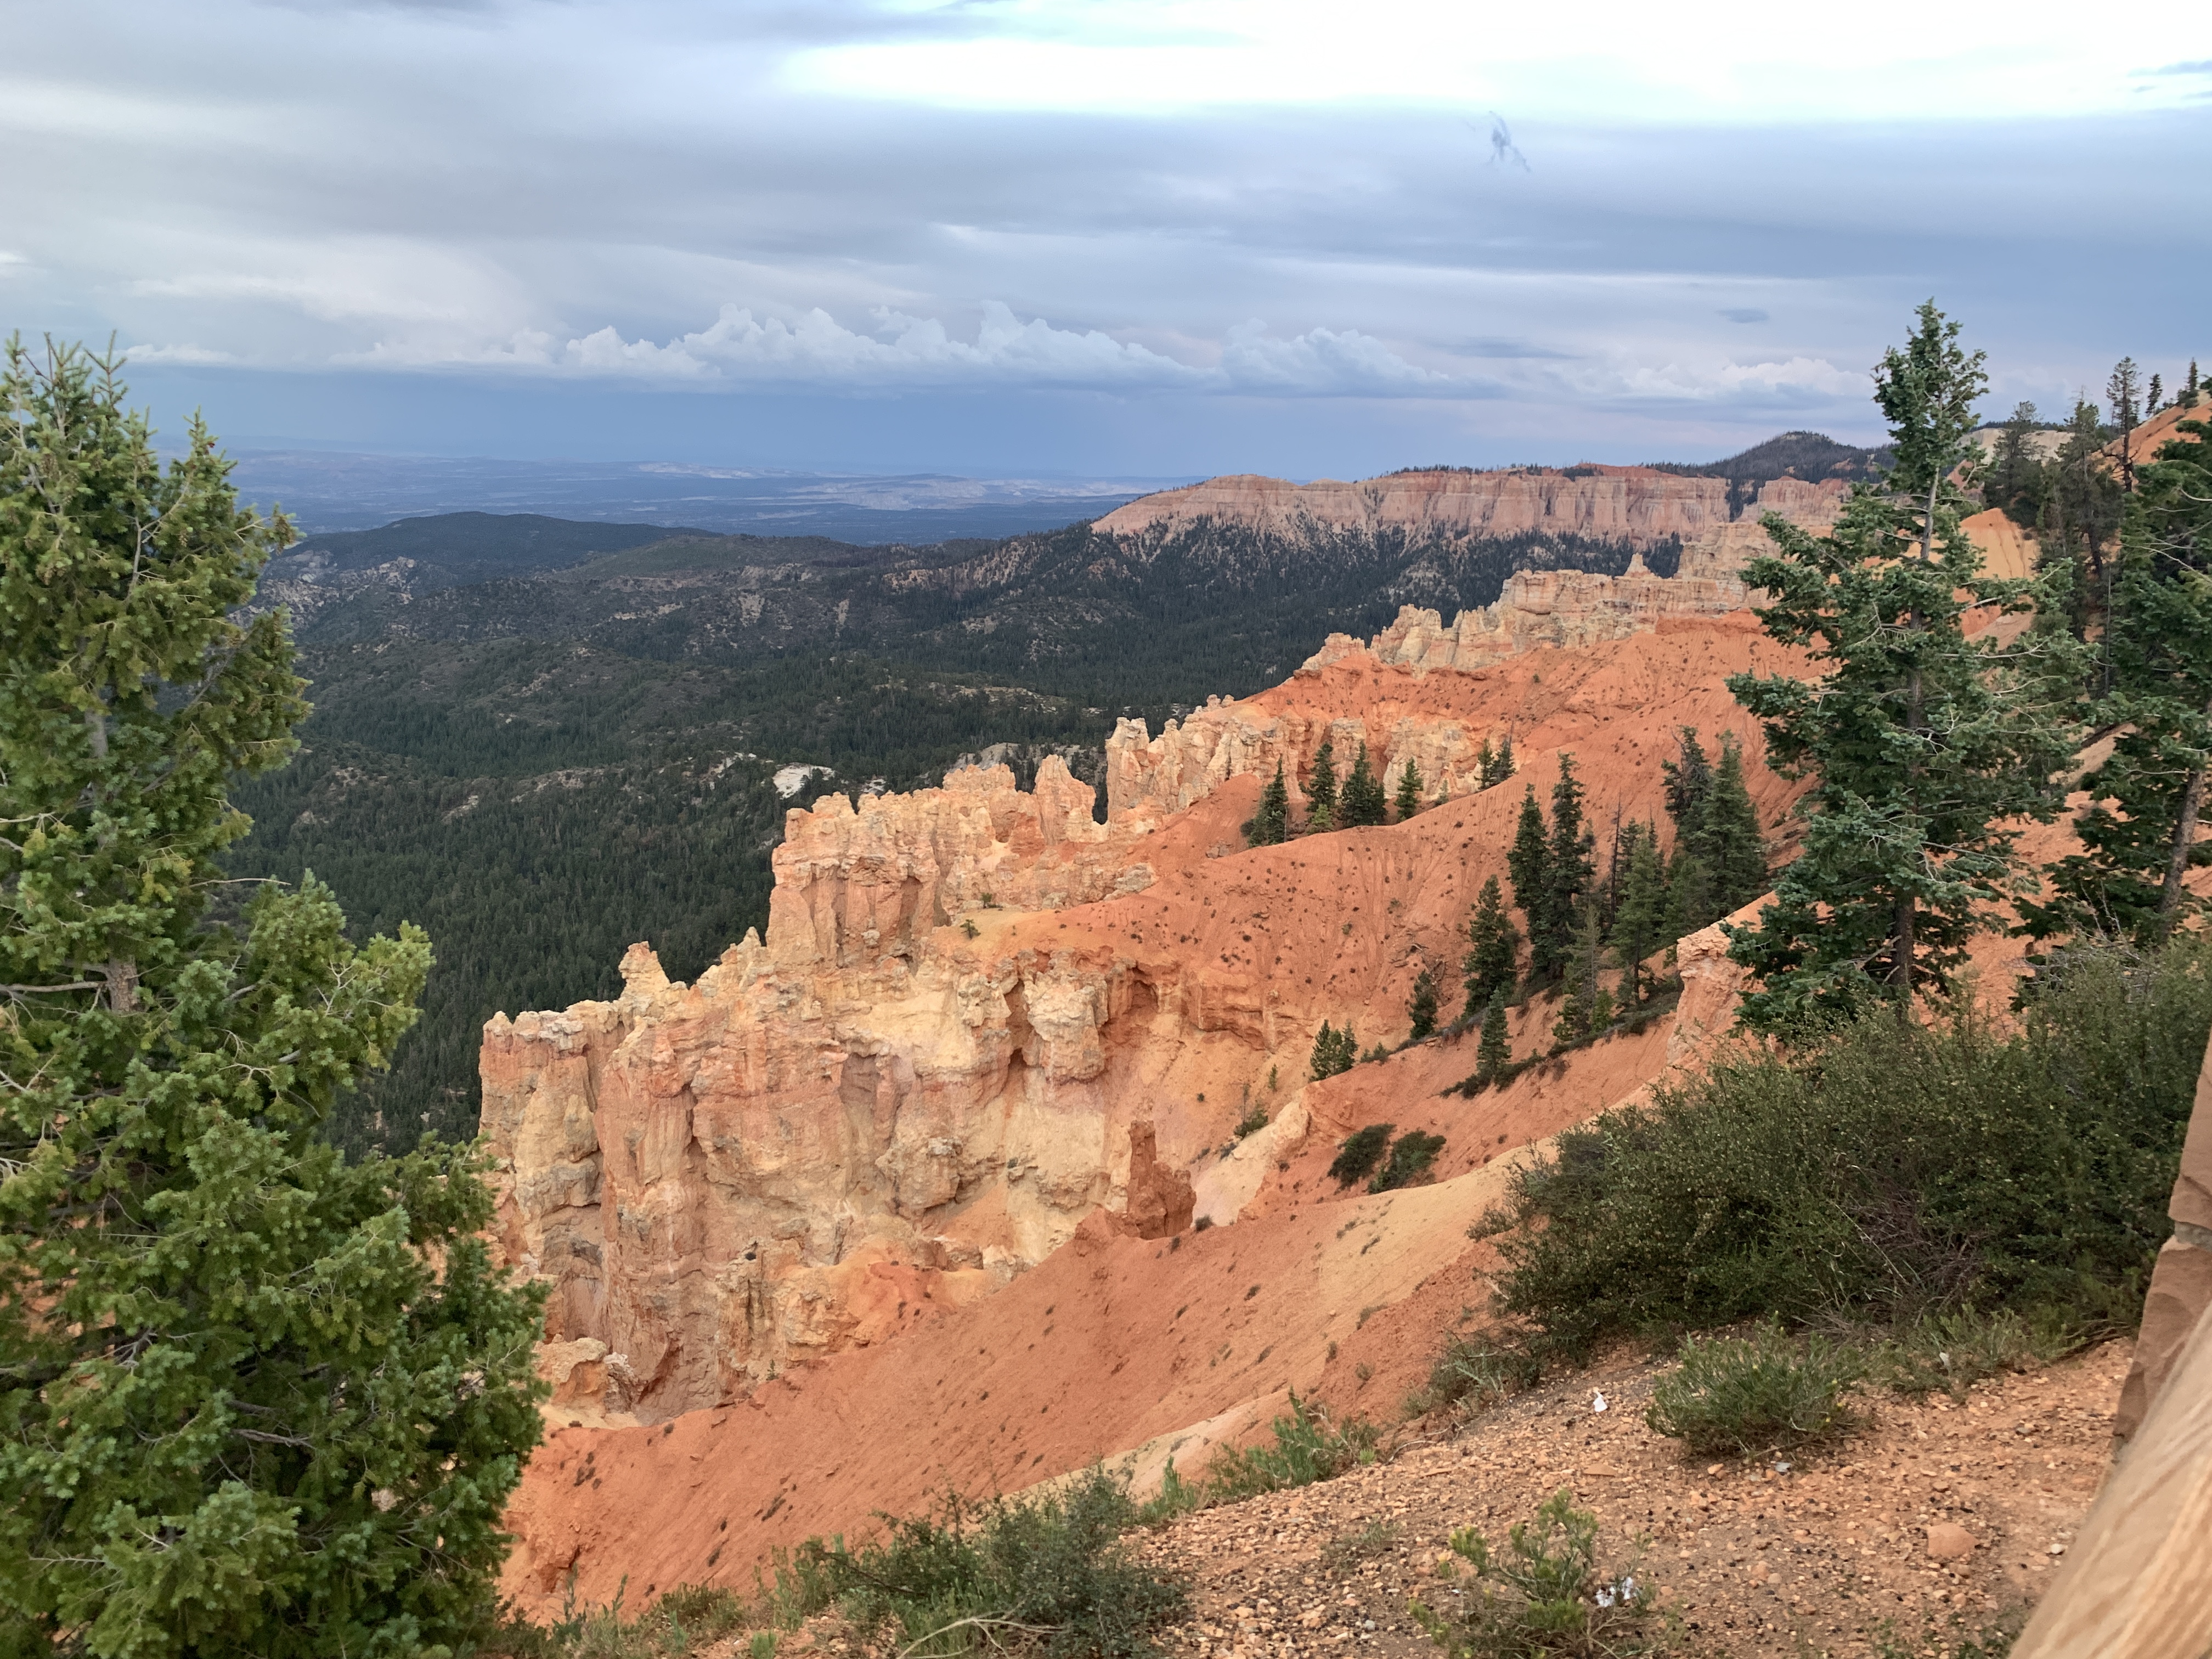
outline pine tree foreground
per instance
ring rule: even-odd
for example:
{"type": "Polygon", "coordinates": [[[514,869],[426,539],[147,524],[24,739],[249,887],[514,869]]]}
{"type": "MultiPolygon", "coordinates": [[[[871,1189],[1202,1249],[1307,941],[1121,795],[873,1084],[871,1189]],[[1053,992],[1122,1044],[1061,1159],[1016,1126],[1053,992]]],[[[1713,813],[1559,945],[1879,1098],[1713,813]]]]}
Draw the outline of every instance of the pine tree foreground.
{"type": "Polygon", "coordinates": [[[281,615],[231,620],[287,528],[241,511],[204,427],[164,474],[109,365],[64,349],[36,361],[11,341],[0,397],[0,1653],[115,1656],[443,1654],[483,1624],[503,1545],[499,1516],[539,1431],[532,1359],[540,1297],[509,1286],[477,1237],[491,1211],[471,1153],[443,1146],[349,1167],[317,1133],[337,1095],[385,1061],[408,1025],[432,957],[419,930],[353,946],[327,889],[264,887],[236,915],[222,914],[216,853],[249,827],[226,801],[226,780],[283,764],[305,707],[281,615]]]}
{"type": "Polygon", "coordinates": [[[2014,844],[2020,819],[2051,820],[2061,802],[2051,781],[2072,749],[2050,687],[2072,679],[2078,656],[2065,634],[2033,630],[2008,647],[1964,634],[1966,611],[1979,604],[2017,611],[2053,599],[2043,584],[1990,579],[1960,524],[1964,498],[1954,471],[1973,455],[1974,404],[1985,385],[1980,354],[1967,355],[1931,301],[1905,348],[1888,350],[1876,371],[1876,398],[1889,420],[1897,460],[1880,485],[1857,485],[1832,534],[1816,539],[1774,514],[1762,520],[1776,550],[1750,562],[1743,580],[1777,596],[1757,612],[1771,638],[1807,649],[1826,672],[1818,684],[1784,676],[1733,675],[1729,688],[1766,726],[1771,764],[1818,781],[1799,807],[1808,823],[1802,854],[1782,878],[1756,928],[1734,929],[1730,955],[1762,981],[1744,1000],[1742,1018],[1757,1029],[1784,1030],[1812,1016],[1846,1012],[1872,995],[1907,1006],[1922,987],[1947,988],[1973,933],[1993,925],[1988,907],[2029,885],[2014,844]]]}

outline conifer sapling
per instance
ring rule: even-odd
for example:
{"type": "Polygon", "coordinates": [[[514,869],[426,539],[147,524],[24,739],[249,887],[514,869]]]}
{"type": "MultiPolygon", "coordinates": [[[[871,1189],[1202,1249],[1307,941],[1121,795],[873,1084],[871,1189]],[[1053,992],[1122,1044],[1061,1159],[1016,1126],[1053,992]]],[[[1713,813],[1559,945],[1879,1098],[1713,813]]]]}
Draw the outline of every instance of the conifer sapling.
{"type": "Polygon", "coordinates": [[[1439,997],[1437,983],[1433,971],[1425,963],[1417,975],[1408,1005],[1410,1025],[1409,1042],[1419,1042],[1434,1035],[1437,1026],[1439,997]]]}
{"type": "Polygon", "coordinates": [[[1414,758],[1409,756],[1402,767],[1394,803],[1398,817],[1402,822],[1416,815],[1421,808],[1424,783],[1414,758]]]}
{"type": "Polygon", "coordinates": [[[1462,961],[1468,1000],[1463,1018],[1472,1019],[1492,1002],[1510,992],[1516,975],[1520,937],[1507,911],[1498,881],[1494,875],[1486,878],[1469,923],[1470,949],[1462,961]]]}
{"type": "Polygon", "coordinates": [[[1308,827],[1315,831],[1326,831],[1335,827],[1338,812],[1338,783],[1334,765],[1333,739],[1325,736],[1317,751],[1306,790],[1309,804],[1308,827]]]}

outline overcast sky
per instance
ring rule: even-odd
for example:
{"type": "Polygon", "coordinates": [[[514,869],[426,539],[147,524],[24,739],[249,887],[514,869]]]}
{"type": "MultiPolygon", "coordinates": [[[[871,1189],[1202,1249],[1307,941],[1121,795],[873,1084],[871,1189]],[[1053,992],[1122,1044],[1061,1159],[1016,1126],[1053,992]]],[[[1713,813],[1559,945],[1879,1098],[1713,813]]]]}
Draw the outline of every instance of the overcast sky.
{"type": "Polygon", "coordinates": [[[1409,463],[1711,458],[1788,426],[1872,437],[1866,370],[1931,293],[1990,354],[1994,408],[2028,397],[2054,413],[2125,352],[2172,380],[2212,339],[2200,323],[2212,222],[2212,9],[2158,0],[2106,14],[2026,0],[1528,4],[1403,0],[496,0],[343,4],[314,0],[0,0],[0,327],[120,343],[165,428],[197,403],[228,438],[443,453],[984,473],[1359,475],[1409,463]]]}

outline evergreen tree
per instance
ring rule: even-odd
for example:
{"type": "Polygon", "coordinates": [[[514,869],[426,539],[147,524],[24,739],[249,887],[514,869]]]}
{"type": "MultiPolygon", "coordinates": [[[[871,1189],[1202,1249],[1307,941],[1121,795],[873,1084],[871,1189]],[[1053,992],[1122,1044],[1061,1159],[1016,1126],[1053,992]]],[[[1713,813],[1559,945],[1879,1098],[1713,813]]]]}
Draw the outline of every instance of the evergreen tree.
{"type": "Polygon", "coordinates": [[[1714,915],[1698,921],[1697,926],[1729,913],[1767,892],[1771,882],[1758,812],[1747,789],[1740,746],[1733,733],[1723,733],[1721,741],[1721,756],[1697,834],[1694,854],[1709,874],[1714,915]]]}
{"type": "Polygon", "coordinates": [[[2045,471],[2032,441],[2038,426],[2038,412],[2034,403],[2024,400],[2017,404],[2001,430],[1983,487],[1984,506],[2002,509],[2022,526],[2033,527],[2041,514],[2045,493],[2045,471]]]}
{"type": "Polygon", "coordinates": [[[1605,872],[1595,890],[1602,925],[1609,938],[1636,842],[1644,826],[1637,820],[1625,819],[1619,803],[1614,807],[1605,872]]]}
{"type": "Polygon", "coordinates": [[[1565,995],[1553,1033],[1559,1046],[1569,1046],[1596,1033],[1611,1022],[1612,998],[1601,981],[1605,945],[1601,917],[1594,895],[1583,898],[1575,911],[1565,963],[1565,995]]]}
{"type": "Polygon", "coordinates": [[[1674,826],[1677,848],[1695,838],[1702,823],[1704,805],[1713,786],[1713,768],[1700,743],[1697,727],[1684,726],[1677,732],[1678,757],[1674,761],[1662,760],[1664,804],[1674,826]]]}
{"type": "Polygon", "coordinates": [[[1656,834],[1646,826],[1646,833],[1634,839],[1612,933],[1628,975],[1625,995],[1633,1004],[1643,1001],[1643,962],[1665,942],[1669,897],[1665,866],[1659,855],[1656,834]]]}
{"type": "Polygon", "coordinates": [[[1486,736],[1478,752],[1476,762],[1478,790],[1486,790],[1509,779],[1515,770],[1510,730],[1494,750],[1486,736]]]}
{"type": "Polygon", "coordinates": [[[1316,1036],[1310,1054],[1310,1072],[1312,1079],[1320,1080],[1347,1072],[1357,1061],[1358,1054],[1356,1036],[1350,1024],[1341,1031],[1334,1031],[1326,1021],[1316,1036]]]}
{"type": "Polygon", "coordinates": [[[1418,1042],[1435,1035],[1439,1002],[1439,989],[1433,970],[1425,963],[1417,975],[1408,1006],[1410,1024],[1409,1042],[1418,1042]]]}
{"type": "Polygon", "coordinates": [[[1664,804],[1674,827],[1674,851],[1668,866],[1668,906],[1666,932],[1677,939],[1705,926],[1726,912],[1717,902],[1713,874],[1702,850],[1706,805],[1712,791],[1715,772],[1695,727],[1685,726],[1677,731],[1678,756],[1674,761],[1661,760],[1664,804]]]}
{"type": "Polygon", "coordinates": [[[1808,821],[1803,853],[1783,876],[1756,928],[1737,929],[1730,953],[1762,982],[1743,1002],[1743,1018],[1757,1028],[1784,1029],[1817,1010],[1846,1010],[1871,993],[1907,1006],[1922,985],[1948,986],[1972,934],[1991,925],[1983,907],[2022,886],[2015,827],[2022,817],[2049,820],[2058,802],[2051,781],[2070,751],[2069,738],[2029,670],[2047,664],[1962,632],[1966,609],[1987,602],[2019,611],[2038,594],[2034,585],[1984,578],[1975,546],[1959,526],[1965,501],[1952,473],[1970,452],[1974,402],[1984,386],[1981,356],[1958,346],[1958,329],[1928,302],[1906,346],[1887,351],[1876,372],[1876,398],[1889,420],[1896,461],[1881,483],[1856,486],[1832,534],[1817,539],[1772,514],[1764,522],[1776,549],[1750,563],[1744,580],[1776,597],[1759,615],[1771,638],[1808,650],[1826,672],[1817,684],[1784,676],[1734,675],[1728,684],[1740,702],[1764,720],[1774,762],[1818,781],[1800,807],[1808,821]]]}
{"type": "Polygon", "coordinates": [[[1531,940],[1547,921],[1552,884],[1549,870],[1549,842],[1545,820],[1532,784],[1525,786],[1524,800],[1519,816],[1515,840],[1508,852],[1507,865],[1516,903],[1522,909],[1531,940]]]}
{"type": "Polygon", "coordinates": [[[1470,946],[1462,963],[1468,1000],[1464,1018],[1473,1019],[1479,1010],[1510,993],[1515,979],[1519,943],[1518,932],[1507,912],[1498,881],[1494,875],[1485,878],[1469,926],[1470,946]]]}
{"type": "Polygon", "coordinates": [[[2123,490],[2132,491],[2136,484],[2133,434],[2142,418],[2139,371],[2131,356],[2124,356],[2115,367],[2107,382],[2107,404],[2111,412],[2111,424],[2116,430],[2119,478],[2123,490]]]}
{"type": "Polygon", "coordinates": [[[1530,919],[1531,975],[1547,982],[1563,969],[1571,947],[1579,903],[1593,885],[1595,877],[1594,835],[1584,826],[1583,787],[1575,775],[1571,754],[1562,752],[1559,757],[1559,775],[1553,792],[1550,830],[1544,865],[1547,884],[1540,923],[1534,915],[1530,919]]]}
{"type": "Polygon", "coordinates": [[[1308,829],[1324,832],[1335,827],[1338,811],[1338,784],[1334,765],[1333,739],[1325,735],[1317,752],[1307,787],[1309,805],[1308,829]]]}
{"type": "MultiPolygon", "coordinates": [[[[2183,884],[2188,868],[2212,860],[2212,847],[2197,841],[2203,811],[2208,755],[2212,755],[2212,447],[2176,441],[2140,470],[2138,491],[2129,500],[2112,629],[2113,692],[2095,708],[2096,725],[2118,731],[2111,757],[2081,781],[2091,799],[2075,821],[2084,849],[2047,869],[2053,896],[2047,902],[2023,906],[2024,931],[2039,938],[2065,932],[2156,943],[2198,904],[2183,884]]],[[[2179,430],[2201,439],[2212,435],[2212,422],[2184,421],[2179,430]]]]}
{"type": "Polygon", "coordinates": [[[1419,812],[1422,802],[1423,781],[1414,759],[1409,756],[1403,765],[1395,796],[1395,805],[1398,817],[1402,822],[1419,812]]]}
{"type": "Polygon", "coordinates": [[[1477,1053],[1477,1078],[1486,1080],[1494,1078],[1511,1062],[1510,1040],[1505,996],[1502,992],[1492,997],[1484,1012],[1477,1053]]]}
{"type": "MultiPolygon", "coordinates": [[[[2068,616],[2076,641],[2094,638],[2109,608],[2110,553],[2123,516],[2124,495],[2103,452],[2110,435],[2094,402],[2077,401],[2066,439],[2051,468],[2039,533],[2039,568],[2057,577],[2049,606],[2068,616]]],[[[2101,677],[2093,690],[2100,695],[2105,689],[2101,677]]]]}
{"type": "Polygon", "coordinates": [[[1282,763],[1279,760],[1275,774],[1263,790],[1259,806],[1246,830],[1249,845],[1256,846],[1283,844],[1287,836],[1288,817],[1287,781],[1282,763]]]}
{"type": "Polygon", "coordinates": [[[1387,817],[1387,799],[1381,781],[1371,768],[1364,741],[1360,744],[1352,769],[1344,783],[1338,817],[1344,827],[1370,827],[1383,824],[1387,817]]]}
{"type": "Polygon", "coordinates": [[[532,1363],[539,1297],[509,1287],[482,1240],[492,1208],[473,1154],[446,1146],[349,1166],[319,1133],[336,1097],[384,1063],[412,1021],[431,953],[416,929],[353,945],[330,891],[311,880],[223,908],[216,853],[249,827],[225,797],[229,780],[283,765],[305,707],[281,612],[234,620],[288,526],[242,512],[204,426],[165,473],[110,364],[52,348],[40,362],[11,340],[0,386],[0,1624],[7,1652],[141,1656],[424,1652],[458,1642],[489,1612],[503,1504],[540,1430],[532,1363]]]}

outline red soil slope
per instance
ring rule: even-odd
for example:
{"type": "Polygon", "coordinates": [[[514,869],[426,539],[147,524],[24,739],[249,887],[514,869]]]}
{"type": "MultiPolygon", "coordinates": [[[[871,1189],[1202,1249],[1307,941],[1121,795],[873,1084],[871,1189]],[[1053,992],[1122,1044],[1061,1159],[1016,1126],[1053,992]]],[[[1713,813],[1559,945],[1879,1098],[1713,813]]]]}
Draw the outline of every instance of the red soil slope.
{"type": "MultiPolygon", "coordinates": [[[[943,1313],[899,1262],[883,1264],[886,1295],[912,1295],[899,1335],[771,1382],[742,1403],[643,1429],[562,1429],[532,1462],[509,1521],[522,1540],[507,1573],[507,1590],[541,1607],[559,1596],[572,1570],[580,1598],[605,1601],[627,1577],[633,1599],[684,1581],[744,1583],[769,1547],[865,1525],[874,1510],[909,1511],[942,1486],[1014,1488],[1126,1449],[1201,1463],[1207,1445],[1251,1432],[1292,1386],[1386,1416],[1462,1306],[1480,1300],[1466,1230],[1502,1192],[1500,1154],[1587,1117],[1639,1086],[1664,1063],[1663,1021],[1470,1100],[1438,1094],[1474,1067],[1472,1038],[1431,1042],[1305,1091],[1297,1109],[1226,1159],[1204,1154],[1194,1170],[1202,1204],[1246,1220],[1163,1243],[1115,1237],[1106,1217],[1001,1292],[943,1313]],[[1321,1173],[1346,1129],[1379,1120],[1447,1135],[1439,1184],[1375,1199],[1340,1199],[1321,1173]]],[[[1056,912],[986,913],[978,956],[1031,951],[1102,960],[1133,957],[1180,1006],[1176,1021],[1119,1020],[1165,1144],[1220,1117],[1240,1088],[1272,1107],[1303,1084],[1303,1051],[1319,1018],[1355,1020],[1364,1041],[1401,1039],[1409,984],[1425,958],[1455,988],[1466,915],[1483,878],[1503,871],[1524,781],[1547,796],[1561,749],[1574,751],[1595,820],[1661,815],[1659,763],[1683,723],[1758,738],[1722,684],[1730,672],[1794,666],[1746,617],[1723,617],[1583,650],[1540,653],[1475,673],[1413,674],[1355,659],[1263,694],[1253,702],[1378,720],[1449,713],[1478,730],[1510,723],[1523,772],[1510,786],[1440,805],[1406,823],[1232,853],[1257,782],[1235,778],[1150,839],[1157,883],[1144,892],[1056,912]],[[1253,1081],[1279,1047],[1276,1094],[1253,1081]]],[[[1790,787],[1754,765],[1753,790],[1770,825],[1781,817],[1790,787]]],[[[1549,1044],[1547,1012],[1525,1014],[1521,1050],[1549,1044]]]]}

